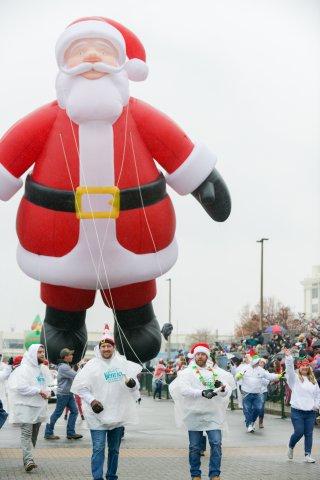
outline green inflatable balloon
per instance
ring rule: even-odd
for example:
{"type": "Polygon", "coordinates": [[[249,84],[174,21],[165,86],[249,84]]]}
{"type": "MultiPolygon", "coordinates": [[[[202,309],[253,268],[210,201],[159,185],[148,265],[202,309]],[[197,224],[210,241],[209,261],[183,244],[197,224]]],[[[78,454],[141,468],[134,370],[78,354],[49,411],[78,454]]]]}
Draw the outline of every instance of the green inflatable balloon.
{"type": "Polygon", "coordinates": [[[24,339],[24,343],[25,349],[28,349],[32,344],[41,343],[40,338],[41,331],[39,330],[31,330],[27,332],[24,339]]]}

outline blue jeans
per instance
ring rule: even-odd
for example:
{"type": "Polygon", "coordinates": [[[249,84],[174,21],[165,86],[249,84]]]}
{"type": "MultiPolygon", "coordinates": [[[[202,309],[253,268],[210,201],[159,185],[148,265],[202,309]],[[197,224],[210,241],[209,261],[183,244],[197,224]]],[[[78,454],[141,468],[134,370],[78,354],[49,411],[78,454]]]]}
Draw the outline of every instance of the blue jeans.
{"type": "Polygon", "coordinates": [[[162,392],[162,388],[163,382],[162,380],[156,380],[155,383],[155,388],[153,396],[154,400],[157,394],[158,394],[159,399],[161,399],[162,392]]]}
{"type": "Polygon", "coordinates": [[[1,429],[7,419],[8,415],[8,413],[4,410],[2,401],[0,399],[0,429],[1,429]]]}
{"type": "Polygon", "coordinates": [[[65,407],[68,407],[70,411],[70,414],[68,418],[67,427],[67,436],[75,434],[75,425],[78,414],[78,411],[74,397],[72,393],[64,395],[57,395],[57,401],[55,409],[50,418],[50,422],[47,423],[44,436],[54,435],[54,428],[55,424],[60,417],[64,411],[65,407]]]}
{"type": "Polygon", "coordinates": [[[265,408],[265,404],[268,396],[268,392],[263,392],[262,394],[263,398],[263,402],[262,411],[259,416],[259,418],[262,422],[264,418],[265,408]]]}
{"type": "Polygon", "coordinates": [[[312,446],[313,435],[313,431],[315,423],[316,413],[315,411],[305,411],[291,408],[291,420],[294,428],[294,432],[291,437],[289,443],[289,447],[293,448],[300,439],[304,436],[304,444],[305,454],[311,454],[312,446]]]}
{"type": "MultiPolygon", "coordinates": [[[[222,455],[222,451],[221,447],[222,437],[221,430],[206,430],[210,447],[209,473],[209,477],[220,476],[221,461],[222,455]]],[[[201,472],[200,468],[201,464],[201,460],[200,454],[202,450],[203,446],[203,431],[188,431],[189,437],[189,457],[190,471],[191,477],[201,477],[201,472]]]]}
{"type": "Polygon", "coordinates": [[[242,392],[244,393],[243,398],[243,411],[245,418],[245,423],[247,427],[255,422],[258,417],[263,414],[264,398],[262,394],[254,393],[248,393],[242,392]]]}
{"type": "Polygon", "coordinates": [[[103,471],[105,456],[105,450],[106,438],[107,436],[108,452],[107,470],[106,479],[109,480],[118,480],[117,472],[119,452],[121,440],[124,430],[123,426],[110,430],[90,430],[93,450],[92,452],[91,463],[92,476],[94,480],[103,480],[103,471]]]}

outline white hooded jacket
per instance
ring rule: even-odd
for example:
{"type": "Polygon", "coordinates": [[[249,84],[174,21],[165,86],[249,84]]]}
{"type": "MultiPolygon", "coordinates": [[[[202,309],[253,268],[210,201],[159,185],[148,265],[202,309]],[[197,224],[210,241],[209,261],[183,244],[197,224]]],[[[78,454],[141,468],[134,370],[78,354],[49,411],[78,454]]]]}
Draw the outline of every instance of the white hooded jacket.
{"type": "Polygon", "coordinates": [[[37,353],[41,344],[32,344],[24,355],[21,364],[11,374],[8,381],[9,395],[9,423],[30,423],[32,424],[45,421],[47,417],[47,400],[43,399],[40,394],[40,390],[50,393],[48,386],[51,382],[51,375],[49,369],[44,365],[38,363],[37,353]]]}
{"type": "MultiPolygon", "coordinates": [[[[221,392],[220,388],[216,389],[217,395],[211,399],[202,397],[202,391],[210,387],[205,387],[201,382],[194,369],[195,363],[191,362],[188,367],[178,373],[177,377],[169,386],[169,390],[175,404],[175,416],[177,427],[184,425],[189,431],[203,431],[221,429],[224,427],[226,412],[232,390],[229,374],[222,369],[214,367],[213,369],[217,380],[220,380],[226,387],[225,392],[221,392]]],[[[208,380],[212,378],[212,372],[206,368],[197,367],[203,377],[208,380]]]]}
{"type": "Polygon", "coordinates": [[[78,394],[84,401],[85,416],[89,429],[96,430],[110,430],[122,426],[138,423],[138,417],[136,409],[136,401],[139,396],[139,383],[136,377],[143,368],[139,365],[128,360],[116,351],[110,359],[104,359],[101,355],[98,345],[94,348],[95,357],[90,360],[77,375],[74,380],[71,389],[74,394],[78,394]],[[99,400],[105,409],[99,414],[94,413],[90,405],[93,400],[99,400]],[[128,388],[125,384],[125,380],[133,377],[136,381],[136,386],[133,388],[128,388]]]}

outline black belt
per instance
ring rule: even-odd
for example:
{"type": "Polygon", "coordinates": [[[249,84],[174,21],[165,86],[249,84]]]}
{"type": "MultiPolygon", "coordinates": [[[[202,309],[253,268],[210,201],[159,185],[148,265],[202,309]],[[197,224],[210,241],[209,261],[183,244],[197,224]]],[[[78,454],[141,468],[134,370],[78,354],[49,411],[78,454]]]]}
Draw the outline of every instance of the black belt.
{"type": "MultiPolygon", "coordinates": [[[[77,212],[76,208],[75,193],[69,190],[55,189],[45,186],[33,181],[29,174],[26,180],[24,197],[32,203],[45,208],[58,211],[69,212],[77,212]]],[[[163,199],[167,196],[166,187],[166,182],[162,173],[158,178],[153,182],[136,187],[123,189],[119,191],[120,201],[120,206],[119,210],[128,210],[144,207],[155,204],[163,199]]],[[[87,192],[87,187],[81,187],[85,195],[87,192]]],[[[89,195],[91,187],[88,187],[89,195]]]]}

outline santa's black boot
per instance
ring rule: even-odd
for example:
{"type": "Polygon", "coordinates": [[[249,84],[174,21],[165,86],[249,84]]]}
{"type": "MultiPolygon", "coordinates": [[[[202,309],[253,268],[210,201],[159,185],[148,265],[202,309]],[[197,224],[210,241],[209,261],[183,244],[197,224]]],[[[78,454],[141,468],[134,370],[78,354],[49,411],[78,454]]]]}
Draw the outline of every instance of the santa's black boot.
{"type": "Polygon", "coordinates": [[[159,325],[154,313],[152,302],[134,309],[124,310],[115,310],[116,318],[114,330],[114,336],[117,349],[121,354],[125,354],[127,359],[137,363],[143,363],[156,357],[160,350],[161,344],[161,335],[159,325]],[[117,321],[118,323],[121,328],[118,328],[117,321]]]}
{"type": "Polygon", "coordinates": [[[46,313],[41,333],[41,341],[48,353],[48,360],[52,363],[57,363],[60,358],[60,352],[63,348],[67,348],[74,350],[73,363],[74,364],[79,362],[84,354],[86,349],[87,336],[87,332],[85,324],[86,311],[75,311],[77,312],[59,310],[48,306],[46,308],[46,313]]]}

